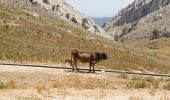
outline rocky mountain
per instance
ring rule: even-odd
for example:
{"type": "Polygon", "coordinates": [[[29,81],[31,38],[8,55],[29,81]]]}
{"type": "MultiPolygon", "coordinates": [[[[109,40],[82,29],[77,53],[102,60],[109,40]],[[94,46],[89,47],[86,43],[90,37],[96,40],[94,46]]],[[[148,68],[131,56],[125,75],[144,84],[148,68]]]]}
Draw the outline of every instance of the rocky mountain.
{"type": "Polygon", "coordinates": [[[68,4],[66,0],[0,0],[0,2],[5,4],[12,8],[19,8],[26,12],[30,13],[36,16],[38,16],[40,14],[46,16],[48,12],[49,15],[57,16],[63,20],[64,20],[70,23],[76,27],[81,27],[85,30],[92,33],[95,33],[101,36],[108,38],[110,38],[109,34],[104,31],[104,30],[94,23],[94,22],[91,18],[84,15],[75,10],[74,9],[73,7],[68,4]]]}
{"type": "Polygon", "coordinates": [[[112,34],[113,36],[117,36],[114,38],[119,39],[117,38],[125,39],[126,36],[126,39],[133,39],[148,38],[152,38],[153,34],[152,34],[155,28],[160,30],[157,31],[167,31],[169,30],[166,24],[167,21],[168,23],[168,19],[165,23],[162,23],[166,25],[160,26],[158,25],[161,21],[166,20],[167,17],[169,12],[170,7],[169,9],[170,0],[135,0],[134,2],[127,7],[123,9],[114,17],[113,17],[111,21],[109,21],[104,25],[104,29],[108,32],[112,34]],[[152,25],[149,27],[145,27],[146,25],[150,25],[148,24],[152,25]],[[153,22],[158,23],[158,24],[154,24],[153,22]],[[150,29],[147,29],[148,28],[150,29]]]}
{"type": "Polygon", "coordinates": [[[170,0],[135,0],[133,3],[128,5],[129,6],[125,8],[120,11],[117,15],[112,18],[112,20],[107,23],[107,24],[103,27],[107,30],[112,27],[117,26],[121,26],[125,24],[131,23],[142,18],[155,11],[156,10],[162,9],[164,7],[170,4],[170,0]]]}
{"type": "Polygon", "coordinates": [[[91,17],[93,21],[94,20],[95,23],[101,27],[108,21],[112,18],[110,17],[91,17]]]}
{"type": "Polygon", "coordinates": [[[169,66],[170,66],[170,51],[169,53],[170,47],[170,0],[135,0],[134,2],[127,7],[123,9],[110,21],[105,24],[104,29],[112,34],[117,42],[118,43],[122,44],[126,49],[128,49],[135,54],[139,55],[143,57],[149,58],[164,65],[169,66]]]}

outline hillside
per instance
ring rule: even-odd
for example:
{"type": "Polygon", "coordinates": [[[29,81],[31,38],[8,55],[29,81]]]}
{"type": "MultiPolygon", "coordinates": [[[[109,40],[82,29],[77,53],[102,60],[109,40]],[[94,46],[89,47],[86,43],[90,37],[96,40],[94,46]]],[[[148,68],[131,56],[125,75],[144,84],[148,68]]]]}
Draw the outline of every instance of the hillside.
{"type": "Polygon", "coordinates": [[[91,18],[84,15],[75,10],[73,7],[68,4],[66,0],[21,0],[17,1],[11,0],[1,0],[0,2],[5,5],[6,5],[10,8],[17,8],[29,13],[31,13],[36,16],[40,16],[37,14],[41,14],[42,16],[46,16],[46,14],[49,14],[55,17],[56,16],[57,16],[63,20],[68,22],[76,27],[80,27],[85,30],[92,33],[108,38],[110,38],[110,35],[107,33],[101,28],[96,24],[94,22],[91,18]]]}
{"type": "Polygon", "coordinates": [[[101,51],[106,51],[109,57],[110,58],[106,61],[101,62],[103,63],[99,63],[98,68],[117,69],[131,70],[152,71],[160,73],[168,72],[167,67],[161,64],[156,63],[152,60],[141,57],[135,55],[130,51],[124,49],[114,44],[114,41],[106,39],[91,33],[87,33],[87,32],[78,27],[74,26],[66,21],[61,19],[60,17],[54,16],[44,12],[45,14],[41,15],[41,13],[37,13],[38,17],[36,15],[21,9],[15,8],[10,8],[9,6],[5,5],[1,2],[0,5],[0,39],[0,57],[1,61],[11,61],[23,63],[33,62],[48,63],[48,62],[55,63],[63,63],[65,59],[70,58],[70,50],[74,48],[83,50],[98,51],[103,52],[101,51]],[[154,71],[153,69],[154,66],[154,71]]]}
{"type": "Polygon", "coordinates": [[[157,62],[165,65],[169,67],[170,65],[170,51],[169,53],[170,47],[170,29],[169,24],[170,20],[170,8],[169,3],[170,5],[170,0],[136,0],[136,1],[127,7],[120,11],[118,15],[114,17],[113,17],[112,21],[108,22],[105,27],[106,30],[115,36],[115,40],[126,48],[130,49],[135,54],[139,55],[143,57],[149,58],[157,62]]]}
{"type": "Polygon", "coordinates": [[[110,17],[91,17],[93,21],[94,20],[95,23],[101,27],[108,21],[112,18],[110,17]]]}

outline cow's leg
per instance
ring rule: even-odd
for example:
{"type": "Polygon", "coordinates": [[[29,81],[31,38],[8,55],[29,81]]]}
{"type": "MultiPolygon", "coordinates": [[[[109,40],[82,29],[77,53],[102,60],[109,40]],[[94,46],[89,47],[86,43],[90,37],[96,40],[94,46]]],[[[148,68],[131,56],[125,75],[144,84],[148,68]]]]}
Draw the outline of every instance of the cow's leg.
{"type": "Polygon", "coordinates": [[[71,65],[72,67],[72,71],[74,71],[74,61],[71,65]]]}
{"type": "Polygon", "coordinates": [[[89,74],[91,71],[92,63],[90,61],[89,68],[89,74]]]}
{"type": "Polygon", "coordinates": [[[79,71],[77,65],[77,61],[76,59],[75,64],[76,70],[79,71]]]}
{"type": "Polygon", "coordinates": [[[77,66],[77,64],[75,65],[78,72],[79,72],[79,70],[77,66]]]}
{"type": "Polygon", "coordinates": [[[95,64],[93,64],[93,73],[95,73],[94,66],[95,68],[95,64]]]}
{"type": "Polygon", "coordinates": [[[74,67],[76,64],[76,60],[75,58],[72,62],[72,71],[74,71],[74,67]]]}

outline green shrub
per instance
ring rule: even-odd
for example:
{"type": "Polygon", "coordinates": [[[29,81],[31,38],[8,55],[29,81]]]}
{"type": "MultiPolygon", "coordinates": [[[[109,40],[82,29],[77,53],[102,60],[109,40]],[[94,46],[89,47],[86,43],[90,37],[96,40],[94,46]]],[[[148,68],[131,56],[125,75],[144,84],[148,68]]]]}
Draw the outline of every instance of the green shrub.
{"type": "Polygon", "coordinates": [[[170,90],[170,82],[166,83],[163,87],[165,89],[170,90]]]}
{"type": "Polygon", "coordinates": [[[78,23],[75,17],[72,17],[71,21],[75,23],[78,23]]]}
{"type": "Polygon", "coordinates": [[[13,89],[17,87],[17,86],[15,82],[13,81],[11,81],[7,83],[1,82],[0,83],[0,89],[10,89],[8,88],[13,89]]]}
{"type": "Polygon", "coordinates": [[[86,31],[89,27],[87,26],[88,22],[87,18],[83,18],[82,21],[82,28],[83,26],[86,31]]]}
{"type": "Polygon", "coordinates": [[[47,4],[50,2],[47,0],[43,0],[44,3],[47,4]]]}
{"type": "Polygon", "coordinates": [[[160,33],[159,35],[160,32],[158,30],[154,29],[152,33],[151,41],[152,40],[161,38],[160,37],[160,33]]]}
{"type": "Polygon", "coordinates": [[[132,78],[127,84],[127,88],[136,88],[134,89],[143,88],[158,88],[159,84],[160,81],[155,79],[152,77],[145,77],[147,78],[139,77],[132,77],[132,78]]]}
{"type": "Polygon", "coordinates": [[[129,78],[127,74],[123,73],[122,73],[118,76],[116,77],[120,78],[127,79],[129,78]]]}
{"type": "Polygon", "coordinates": [[[126,27],[122,30],[122,34],[119,36],[122,37],[127,34],[131,32],[132,30],[132,28],[130,27],[126,27]]]}
{"type": "Polygon", "coordinates": [[[130,25],[127,25],[122,31],[122,32],[119,37],[120,38],[126,35],[136,29],[137,23],[139,22],[135,22],[130,25]]]}
{"type": "Polygon", "coordinates": [[[1,82],[0,85],[0,89],[5,89],[6,88],[6,84],[3,82],[1,82]]]}
{"type": "Polygon", "coordinates": [[[117,35],[115,35],[114,38],[115,41],[119,41],[119,36],[117,35]]]}
{"type": "Polygon", "coordinates": [[[66,13],[66,18],[69,19],[70,19],[70,14],[68,13],[66,13]]]}
{"type": "Polygon", "coordinates": [[[97,26],[96,25],[92,26],[95,28],[95,32],[99,32],[99,30],[97,26]]]}
{"type": "Polygon", "coordinates": [[[146,82],[142,80],[135,80],[137,81],[132,80],[127,83],[127,88],[133,88],[138,89],[139,88],[143,88],[147,87],[146,82]]]}

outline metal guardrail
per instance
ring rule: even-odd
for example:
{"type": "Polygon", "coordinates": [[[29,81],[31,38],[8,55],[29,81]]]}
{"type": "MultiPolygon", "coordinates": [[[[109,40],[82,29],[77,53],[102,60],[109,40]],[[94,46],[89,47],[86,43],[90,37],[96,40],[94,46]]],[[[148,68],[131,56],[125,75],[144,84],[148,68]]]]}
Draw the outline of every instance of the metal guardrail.
{"type": "MultiPolygon", "coordinates": [[[[141,73],[137,72],[139,73],[135,72],[128,71],[114,70],[110,70],[96,69],[95,71],[99,72],[103,71],[109,73],[121,73],[134,75],[138,75],[151,76],[155,76],[166,77],[170,77],[170,74],[162,74],[148,73],[141,73]]],[[[72,68],[64,67],[60,67],[45,65],[40,65],[26,64],[17,64],[13,63],[15,64],[9,63],[11,64],[7,63],[0,63],[0,65],[16,66],[20,66],[33,67],[39,67],[46,68],[61,69],[67,69],[72,70],[72,68]]],[[[79,71],[87,71],[90,69],[79,69],[79,71]]]]}

